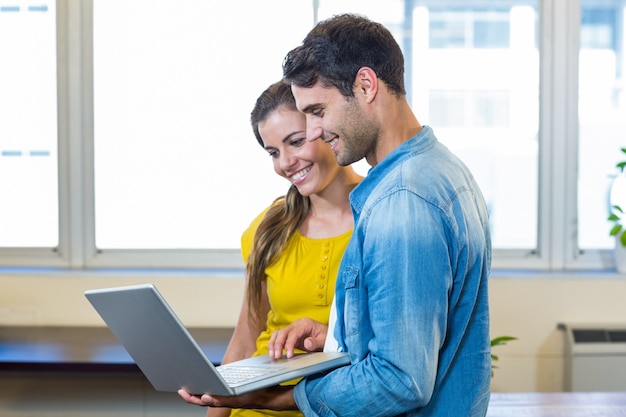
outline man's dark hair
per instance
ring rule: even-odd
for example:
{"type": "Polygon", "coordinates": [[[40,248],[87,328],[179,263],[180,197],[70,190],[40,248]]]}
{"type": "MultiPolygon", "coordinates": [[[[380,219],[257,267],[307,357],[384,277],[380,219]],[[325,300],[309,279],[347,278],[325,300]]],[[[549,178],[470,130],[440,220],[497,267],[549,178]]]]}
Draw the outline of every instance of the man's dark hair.
{"type": "Polygon", "coordinates": [[[363,66],[370,67],[391,92],[397,95],[405,95],[404,80],[404,59],[400,48],[390,31],[380,24],[355,14],[342,14],[320,22],[306,36],[302,44],[288,53],[283,63],[283,75],[287,81],[299,87],[311,87],[319,80],[324,87],[336,87],[345,97],[354,97],[353,86],[357,72],[363,66]]]}

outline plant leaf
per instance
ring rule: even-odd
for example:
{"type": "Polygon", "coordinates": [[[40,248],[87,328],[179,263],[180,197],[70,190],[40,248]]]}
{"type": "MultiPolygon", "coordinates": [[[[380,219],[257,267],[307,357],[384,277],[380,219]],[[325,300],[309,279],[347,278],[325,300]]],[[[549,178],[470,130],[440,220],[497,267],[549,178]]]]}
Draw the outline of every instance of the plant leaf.
{"type": "Polygon", "coordinates": [[[620,236],[620,241],[622,246],[625,247],[626,247],[626,230],[624,230],[620,236]]]}
{"type": "Polygon", "coordinates": [[[615,236],[622,230],[622,226],[619,224],[618,224],[611,228],[611,229],[609,233],[610,236],[615,236]]]}
{"type": "Polygon", "coordinates": [[[499,336],[501,337],[497,337],[491,340],[491,345],[492,347],[495,346],[506,344],[506,342],[514,340],[517,340],[517,338],[512,336],[499,336]]]}

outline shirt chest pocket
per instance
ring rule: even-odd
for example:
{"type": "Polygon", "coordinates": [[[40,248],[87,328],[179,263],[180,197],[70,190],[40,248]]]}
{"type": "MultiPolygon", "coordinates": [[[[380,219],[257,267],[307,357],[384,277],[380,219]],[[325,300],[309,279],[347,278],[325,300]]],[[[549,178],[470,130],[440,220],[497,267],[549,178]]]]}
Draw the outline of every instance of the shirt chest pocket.
{"type": "Polygon", "coordinates": [[[345,268],[343,276],[343,279],[345,291],[345,298],[344,321],[346,328],[346,336],[353,335],[359,332],[359,326],[361,318],[362,310],[361,304],[363,300],[362,294],[362,290],[359,285],[359,270],[355,268],[345,268]]]}

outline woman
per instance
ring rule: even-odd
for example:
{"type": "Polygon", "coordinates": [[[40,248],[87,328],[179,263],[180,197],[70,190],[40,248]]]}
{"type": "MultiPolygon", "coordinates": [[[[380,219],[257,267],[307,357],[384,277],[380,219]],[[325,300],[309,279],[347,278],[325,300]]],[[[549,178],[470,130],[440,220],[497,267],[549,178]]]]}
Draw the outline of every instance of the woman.
{"type": "MultiPolygon", "coordinates": [[[[225,363],[269,352],[267,346],[272,333],[299,318],[308,317],[327,324],[334,293],[336,275],[342,255],[351,235],[353,224],[348,195],[362,178],[350,166],[340,167],[329,145],[320,140],[305,137],[306,131],[305,116],[297,110],[290,86],[281,81],[272,85],[258,98],[251,115],[251,123],[257,141],[271,156],[276,173],[292,183],[286,195],[279,198],[256,218],[242,236],[242,253],[246,266],[247,284],[245,298],[234,333],[223,359],[225,363]]],[[[285,412],[246,410],[233,410],[231,416],[245,417],[262,415],[301,416],[300,412],[285,412]]],[[[212,417],[228,415],[229,410],[211,408],[206,415],[212,417]]]]}

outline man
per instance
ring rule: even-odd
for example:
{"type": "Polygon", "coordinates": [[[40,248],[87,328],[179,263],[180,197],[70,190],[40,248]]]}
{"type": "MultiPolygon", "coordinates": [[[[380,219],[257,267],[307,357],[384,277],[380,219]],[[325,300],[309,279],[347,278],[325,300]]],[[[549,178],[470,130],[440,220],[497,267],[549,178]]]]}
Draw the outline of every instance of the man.
{"type": "MultiPolygon", "coordinates": [[[[306,416],[484,416],[487,410],[491,369],[487,281],[492,257],[487,212],[482,194],[468,169],[437,140],[429,127],[421,126],[409,107],[404,90],[402,52],[390,32],[381,25],[356,15],[340,15],[319,23],[297,48],[288,53],[283,66],[284,78],[291,83],[298,109],[307,116],[307,138],[320,138],[331,146],[339,163],[346,165],[365,158],[373,168],[349,196],[355,222],[353,235],[340,265],[336,291],[337,321],[333,331],[340,349],[350,353],[351,364],[324,375],[306,378],[294,387],[275,387],[239,397],[191,397],[181,391],[184,400],[201,405],[285,409],[299,408],[306,416]]],[[[305,319],[273,335],[270,354],[291,356],[296,346],[319,350],[326,336],[326,327],[305,319]]]]}

